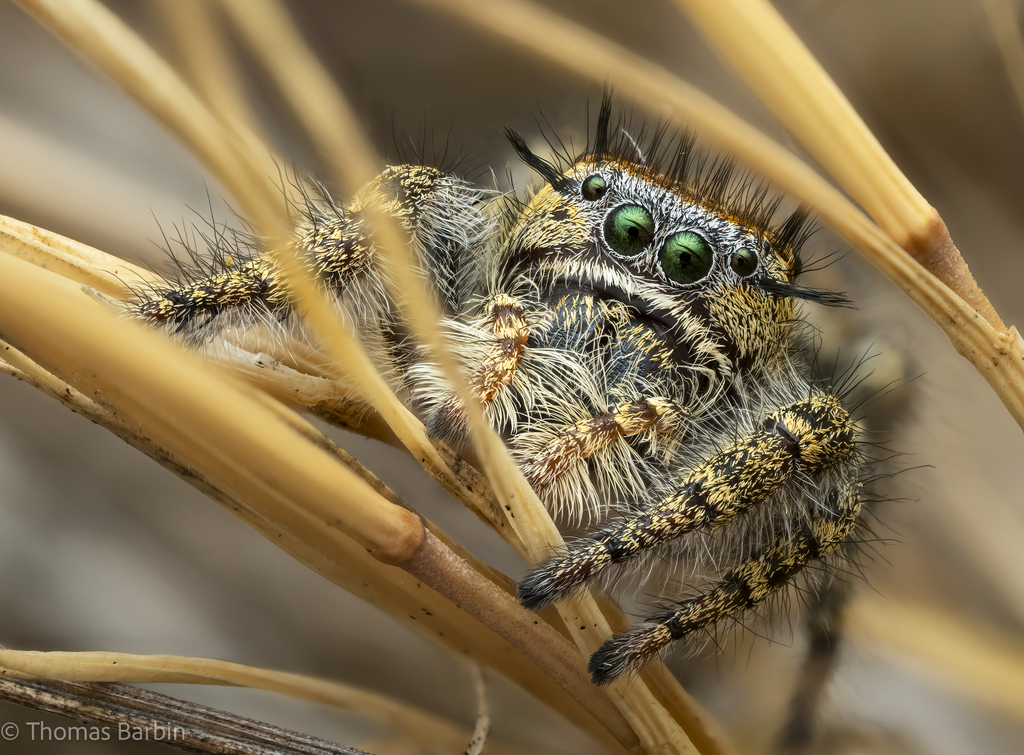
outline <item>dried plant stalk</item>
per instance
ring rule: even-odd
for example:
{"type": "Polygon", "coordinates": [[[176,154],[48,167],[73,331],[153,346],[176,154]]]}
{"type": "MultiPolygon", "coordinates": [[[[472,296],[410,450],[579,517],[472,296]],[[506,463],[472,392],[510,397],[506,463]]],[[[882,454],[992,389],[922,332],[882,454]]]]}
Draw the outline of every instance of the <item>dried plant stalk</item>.
{"type": "Polygon", "coordinates": [[[923,229],[934,220],[935,212],[893,162],[836,85],[770,3],[760,0],[708,2],[704,0],[676,0],[716,49],[807,150],[894,240],[923,229]]]}
{"type": "Polygon", "coordinates": [[[93,731],[113,739],[109,727],[116,727],[119,740],[125,732],[132,739],[137,734],[192,752],[214,755],[369,755],[363,751],[334,744],[325,740],[127,685],[82,683],[48,680],[28,680],[0,677],[0,699],[71,718],[76,721],[99,725],[93,731]]]}
{"type": "MultiPolygon", "coordinates": [[[[413,578],[380,565],[380,561],[403,562],[415,553],[425,531],[418,517],[383,500],[357,477],[316,482],[318,474],[337,475],[345,468],[318,461],[327,452],[312,444],[294,442],[303,437],[278,411],[214,379],[154,333],[114,318],[73,285],[8,256],[0,256],[0,320],[6,324],[4,334],[23,350],[26,342],[47,360],[47,367],[103,397],[105,405],[142,423],[150,454],[222,503],[284,550],[336,583],[429,635],[495,668],[599,737],[606,729],[626,744],[636,740],[602,692],[588,683],[581,658],[574,656],[575,667],[562,674],[570,695],[552,686],[536,664],[525,664],[511,646],[486,632],[462,610],[429,590],[413,578]],[[274,453],[236,451],[254,441],[274,453]],[[356,522],[356,542],[338,530],[356,522]],[[253,426],[231,432],[240,426],[219,411],[253,426]],[[349,496],[348,508],[329,504],[349,496]]],[[[530,636],[541,634],[527,650],[543,668],[565,667],[564,639],[542,624],[538,624],[505,593],[507,609],[528,618],[530,636]],[[553,659],[545,663],[537,653],[553,659]]]]}
{"type": "MultiPolygon", "coordinates": [[[[341,708],[394,727],[403,741],[422,747],[440,747],[455,751],[463,749],[472,732],[443,719],[399,702],[392,698],[340,683],[297,674],[252,667],[213,659],[164,655],[144,655],[104,652],[43,652],[0,649],[0,678],[47,678],[78,682],[115,682],[136,684],[159,683],[221,685],[258,689],[341,708]]],[[[489,750],[506,755],[524,753],[523,749],[492,740],[488,745],[489,750]]]]}
{"type": "Polygon", "coordinates": [[[999,330],[1006,328],[968,270],[939,215],[901,172],[826,72],[767,0],[675,0],[686,11],[721,54],[804,147],[891,238],[999,330]]]}
{"type": "Polygon", "coordinates": [[[125,299],[131,295],[131,287],[155,283],[163,280],[156,274],[125,261],[32,225],[0,215],[0,232],[6,240],[1,251],[48,270],[53,273],[82,284],[115,299],[125,299]]]}

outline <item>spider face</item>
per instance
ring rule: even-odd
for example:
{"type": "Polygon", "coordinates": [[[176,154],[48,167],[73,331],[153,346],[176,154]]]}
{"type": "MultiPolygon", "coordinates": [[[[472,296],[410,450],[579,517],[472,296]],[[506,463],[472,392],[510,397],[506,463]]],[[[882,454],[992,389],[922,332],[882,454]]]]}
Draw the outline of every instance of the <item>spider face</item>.
{"type": "MultiPolygon", "coordinates": [[[[557,166],[533,154],[516,134],[511,140],[521,156],[545,181],[526,202],[507,196],[505,222],[492,222],[482,193],[458,179],[421,165],[391,167],[347,207],[312,206],[297,241],[313,271],[363,330],[375,329],[396,362],[396,386],[406,391],[434,436],[459,443],[467,436],[467,411],[429,355],[404,335],[400,303],[387,300],[371,230],[361,210],[372,197],[410,230],[422,275],[432,283],[449,316],[441,323],[469,377],[470,396],[504,438],[537,495],[565,518],[596,523],[590,535],[530,571],[518,585],[523,605],[533,609],[566,597],[599,576],[658,557],[682,563],[692,597],[667,603],[638,628],[608,641],[590,661],[594,682],[605,683],[639,668],[673,641],[700,635],[756,609],[806,574],[823,574],[854,540],[860,523],[862,450],[857,427],[830,388],[814,382],[799,355],[797,298],[833,304],[842,298],[798,285],[805,218],[799,211],[779,225],[772,221],[779,202],[748,180],[734,181],[730,164],[706,165],[685,136],[661,157],[656,134],[649,161],[632,137],[611,139],[610,103],[603,103],[592,149],[557,166]]],[[[257,256],[233,269],[183,284],[136,303],[135,315],[195,335],[230,310],[264,323],[285,320],[291,309],[271,262],[257,256]]]]}
{"type": "Polygon", "coordinates": [[[551,305],[568,294],[594,297],[607,304],[617,302],[630,311],[635,326],[649,329],[651,341],[660,341],[674,364],[701,365],[713,385],[737,369],[761,371],[768,365],[778,365],[793,342],[793,300],[772,293],[792,282],[796,273],[793,231],[786,238],[756,226],[758,219],[738,216],[712,202],[703,203],[698,193],[683,184],[627,161],[584,159],[572,167],[561,181],[544,186],[519,214],[502,255],[501,266],[507,275],[529,277],[539,288],[539,298],[551,305]]]}

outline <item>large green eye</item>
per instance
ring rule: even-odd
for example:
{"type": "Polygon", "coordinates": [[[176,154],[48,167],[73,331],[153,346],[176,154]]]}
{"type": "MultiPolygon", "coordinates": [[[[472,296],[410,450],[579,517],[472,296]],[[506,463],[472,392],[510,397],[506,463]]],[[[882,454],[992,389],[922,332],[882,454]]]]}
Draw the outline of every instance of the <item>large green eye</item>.
{"type": "Polygon", "coordinates": [[[757,270],[758,264],[758,258],[756,252],[749,248],[743,247],[731,256],[730,261],[730,265],[733,271],[740,277],[747,277],[753,274],[757,270]]]}
{"type": "Polygon", "coordinates": [[[714,262],[714,253],[710,245],[704,238],[693,232],[682,232],[673,235],[666,240],[660,255],[660,262],[663,270],[668,278],[679,283],[687,284],[696,283],[708,275],[714,262]]]}
{"type": "Polygon", "coordinates": [[[635,256],[641,253],[650,243],[654,235],[654,221],[650,212],[643,207],[636,205],[623,205],[610,212],[604,224],[604,237],[612,250],[624,256],[635,256]]]}
{"type": "Polygon", "coordinates": [[[582,198],[588,201],[595,201],[601,199],[605,194],[607,190],[607,182],[605,178],[599,174],[594,174],[584,180],[581,187],[581,192],[582,198]]]}

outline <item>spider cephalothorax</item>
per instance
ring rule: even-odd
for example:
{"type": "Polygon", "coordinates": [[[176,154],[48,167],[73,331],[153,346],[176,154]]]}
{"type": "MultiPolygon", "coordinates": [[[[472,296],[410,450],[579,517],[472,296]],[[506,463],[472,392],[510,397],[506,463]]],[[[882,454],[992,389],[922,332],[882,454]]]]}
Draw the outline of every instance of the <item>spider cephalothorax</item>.
{"type": "MultiPolygon", "coordinates": [[[[506,197],[503,220],[481,192],[441,171],[417,166],[393,167],[345,209],[313,202],[297,242],[311,267],[361,330],[377,332],[394,364],[393,374],[436,436],[460,443],[467,432],[466,411],[427,354],[404,335],[400,303],[389,300],[371,230],[360,209],[375,198],[410,230],[422,271],[448,315],[442,324],[469,376],[470,394],[506,439],[525,476],[543,500],[569,518],[596,523],[592,533],[533,569],[519,584],[519,598],[530,609],[561,599],[618,564],[638,563],[652,555],[672,557],[692,597],[667,604],[642,626],[608,641],[590,662],[594,680],[602,684],[639,667],[668,644],[756,608],[797,577],[841,555],[860,524],[863,455],[857,427],[828,387],[813,381],[800,356],[797,298],[835,305],[843,297],[799,286],[800,246],[807,234],[803,212],[773,225],[779,202],[749,179],[735,180],[728,162],[708,163],[694,151],[692,139],[636,138],[611,125],[610,104],[603,103],[593,143],[582,155],[551,163],[535,155],[512,133],[512,145],[545,182],[526,201],[506,197]]],[[[265,321],[284,322],[291,310],[271,262],[255,257],[228,270],[143,298],[135,312],[196,337],[224,311],[265,321]]]]}

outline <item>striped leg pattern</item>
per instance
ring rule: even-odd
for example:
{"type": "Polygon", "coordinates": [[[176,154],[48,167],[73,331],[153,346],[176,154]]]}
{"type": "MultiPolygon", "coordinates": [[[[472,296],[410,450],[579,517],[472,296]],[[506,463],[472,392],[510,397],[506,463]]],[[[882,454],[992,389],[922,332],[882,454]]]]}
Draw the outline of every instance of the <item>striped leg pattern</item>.
{"type": "MultiPolygon", "coordinates": [[[[820,395],[784,407],[765,419],[761,429],[744,437],[699,464],[671,494],[651,506],[617,522],[586,543],[534,568],[519,584],[518,595],[524,606],[535,610],[569,595],[612,565],[625,563],[697,530],[712,530],[767,502],[797,480],[825,478],[830,471],[848,464],[856,453],[855,427],[835,396],[820,395]]],[[[592,660],[591,669],[596,683],[606,683],[630,668],[636,668],[671,642],[713,622],[762,603],[812,560],[825,557],[849,538],[860,511],[859,490],[853,485],[849,490],[831,489],[812,508],[806,524],[797,524],[791,533],[777,533],[772,545],[730,570],[703,595],[683,603],[670,613],[650,619],[658,623],[611,640],[592,660]]]]}

